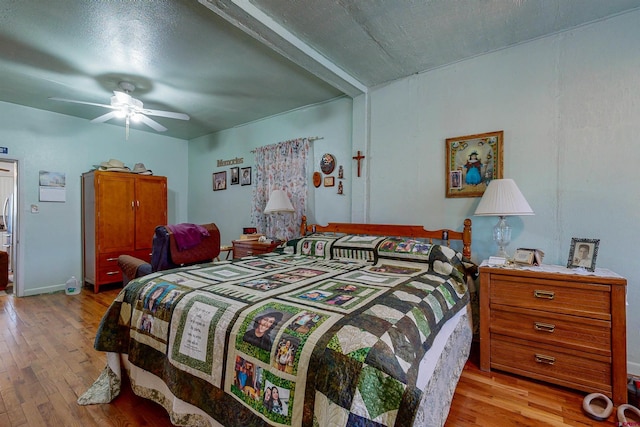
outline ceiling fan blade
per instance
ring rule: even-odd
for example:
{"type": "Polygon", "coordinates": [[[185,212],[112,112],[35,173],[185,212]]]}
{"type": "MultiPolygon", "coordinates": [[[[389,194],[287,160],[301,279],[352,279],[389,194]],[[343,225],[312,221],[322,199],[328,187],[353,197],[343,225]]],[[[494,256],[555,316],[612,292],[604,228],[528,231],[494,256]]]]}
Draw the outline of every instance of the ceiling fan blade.
{"type": "Polygon", "coordinates": [[[159,132],[163,132],[167,130],[168,129],[157,122],[140,113],[139,113],[135,116],[134,120],[138,120],[150,127],[159,132]]]}
{"type": "Polygon", "coordinates": [[[115,117],[119,114],[118,113],[117,111],[111,111],[94,119],[89,122],[94,123],[101,123],[109,120],[115,117]]]}
{"type": "Polygon", "coordinates": [[[148,109],[144,108],[141,112],[148,115],[155,116],[163,117],[182,120],[190,120],[190,118],[187,114],[167,111],[148,109]]]}
{"type": "Polygon", "coordinates": [[[116,108],[110,105],[97,103],[82,101],[63,98],[51,97],[48,99],[52,100],[66,102],[95,106],[113,109],[116,108]]]}

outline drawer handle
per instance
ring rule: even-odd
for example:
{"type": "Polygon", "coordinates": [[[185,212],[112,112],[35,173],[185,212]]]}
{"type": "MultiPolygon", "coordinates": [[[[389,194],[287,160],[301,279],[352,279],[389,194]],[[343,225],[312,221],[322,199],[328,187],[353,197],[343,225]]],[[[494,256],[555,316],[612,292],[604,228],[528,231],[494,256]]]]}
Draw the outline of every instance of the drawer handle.
{"type": "Polygon", "coordinates": [[[534,329],[538,331],[542,331],[546,332],[553,333],[555,329],[555,325],[553,324],[544,323],[540,322],[534,322],[534,329]]]}
{"type": "Polygon", "coordinates": [[[107,261],[111,262],[112,261],[116,261],[119,259],[116,257],[114,258],[107,258],[107,261]]]}
{"type": "Polygon", "coordinates": [[[538,363],[542,363],[550,365],[554,364],[556,359],[553,357],[540,354],[535,354],[535,361],[538,363]]]}
{"type": "Polygon", "coordinates": [[[534,297],[543,299],[547,299],[551,300],[554,299],[555,294],[553,291],[535,290],[534,293],[534,297]]]}
{"type": "Polygon", "coordinates": [[[114,271],[110,272],[107,272],[106,275],[115,275],[119,274],[119,271],[114,271]]]}

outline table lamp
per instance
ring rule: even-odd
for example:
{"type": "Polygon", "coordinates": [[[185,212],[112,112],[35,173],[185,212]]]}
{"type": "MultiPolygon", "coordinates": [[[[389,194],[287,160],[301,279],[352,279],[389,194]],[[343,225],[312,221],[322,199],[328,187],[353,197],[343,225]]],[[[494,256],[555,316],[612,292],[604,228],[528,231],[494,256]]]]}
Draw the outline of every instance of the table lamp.
{"type": "Polygon", "coordinates": [[[497,257],[509,258],[505,248],[510,243],[511,237],[511,228],[507,223],[506,216],[527,215],[534,215],[533,211],[515,183],[512,179],[494,179],[490,183],[484,193],[474,215],[479,216],[498,216],[499,220],[493,230],[493,237],[498,247],[497,257]]]}
{"type": "MultiPolygon", "coordinates": [[[[274,190],[271,194],[264,210],[264,214],[276,214],[279,218],[281,213],[291,213],[295,212],[290,200],[285,191],[281,190],[274,190]]],[[[281,230],[278,225],[278,222],[276,218],[276,233],[279,233],[281,230]]],[[[275,236],[280,240],[286,240],[280,236],[275,236]]]]}

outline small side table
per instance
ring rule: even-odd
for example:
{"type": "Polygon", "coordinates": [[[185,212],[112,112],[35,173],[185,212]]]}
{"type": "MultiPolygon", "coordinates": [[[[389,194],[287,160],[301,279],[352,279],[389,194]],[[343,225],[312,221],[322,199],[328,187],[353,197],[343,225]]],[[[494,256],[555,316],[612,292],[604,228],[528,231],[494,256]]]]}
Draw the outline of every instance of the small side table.
{"type": "Polygon", "coordinates": [[[282,242],[278,241],[275,241],[271,243],[264,243],[257,240],[232,240],[233,248],[233,258],[236,259],[254,255],[259,255],[271,252],[275,250],[282,242]]]}
{"type": "MultiPolygon", "coordinates": [[[[220,247],[220,254],[223,254],[221,253],[226,252],[225,260],[228,260],[230,256],[233,252],[233,246],[229,245],[224,245],[220,247]]],[[[220,261],[220,255],[218,255],[215,259],[216,261],[220,261]]]]}

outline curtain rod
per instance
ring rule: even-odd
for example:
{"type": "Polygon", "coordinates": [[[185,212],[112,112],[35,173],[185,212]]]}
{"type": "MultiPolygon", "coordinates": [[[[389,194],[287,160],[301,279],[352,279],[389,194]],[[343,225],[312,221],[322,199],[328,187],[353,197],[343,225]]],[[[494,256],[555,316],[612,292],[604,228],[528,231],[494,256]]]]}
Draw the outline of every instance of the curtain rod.
{"type": "MultiPolygon", "coordinates": [[[[307,137],[306,139],[309,140],[309,142],[313,142],[313,141],[325,139],[322,137],[317,136],[315,137],[307,137]]],[[[292,140],[282,141],[278,143],[294,141],[297,139],[293,139],[292,140]]],[[[256,149],[252,150],[251,149],[250,153],[255,153],[256,149]]],[[[306,138],[297,138],[298,139],[305,139],[306,138]]]]}

